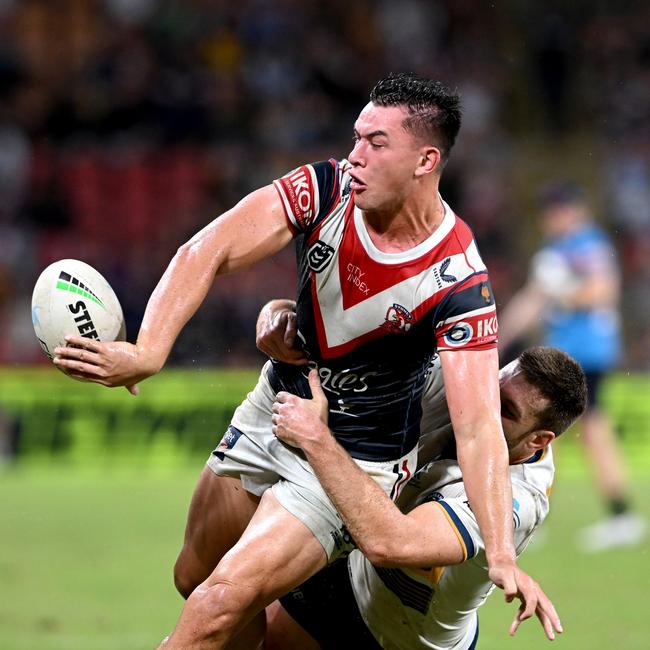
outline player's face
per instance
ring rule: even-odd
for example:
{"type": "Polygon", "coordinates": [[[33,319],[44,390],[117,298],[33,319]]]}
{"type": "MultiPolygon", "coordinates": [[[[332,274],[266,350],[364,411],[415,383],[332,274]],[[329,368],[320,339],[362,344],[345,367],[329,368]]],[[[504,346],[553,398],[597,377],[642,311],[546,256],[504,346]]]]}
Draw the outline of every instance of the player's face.
{"type": "Polygon", "coordinates": [[[355,193],[355,204],[364,211],[387,211],[398,210],[413,189],[416,178],[414,173],[422,156],[422,146],[412,134],[404,129],[402,124],[407,114],[403,107],[383,107],[369,103],[361,112],[354,126],[354,147],[348,157],[351,167],[350,172],[352,179],[351,188],[355,193]]]}
{"type": "Polygon", "coordinates": [[[513,450],[529,433],[537,428],[537,414],[547,406],[548,400],[539,393],[538,389],[528,383],[519,367],[519,361],[515,360],[500,370],[499,377],[501,401],[501,412],[503,429],[509,450],[513,450]]]}

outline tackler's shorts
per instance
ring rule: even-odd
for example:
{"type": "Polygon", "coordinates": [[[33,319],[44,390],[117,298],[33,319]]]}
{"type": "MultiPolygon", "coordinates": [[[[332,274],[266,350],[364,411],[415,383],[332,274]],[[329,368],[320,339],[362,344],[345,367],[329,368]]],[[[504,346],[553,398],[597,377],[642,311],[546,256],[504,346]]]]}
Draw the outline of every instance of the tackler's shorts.
{"type": "MultiPolygon", "coordinates": [[[[303,522],[323,546],[330,562],[350,552],[354,544],[334,506],[321,486],[303,452],[282,442],[273,434],[271,418],[275,392],[269,384],[265,365],[256,386],[234,413],[231,424],[219,444],[209,457],[207,464],[216,475],[239,478],[247,491],[260,496],[270,487],[282,506],[303,522]]],[[[377,462],[354,459],[362,470],[373,478],[391,498],[396,499],[401,488],[415,471],[417,459],[417,444],[409,453],[400,458],[377,462]]]]}

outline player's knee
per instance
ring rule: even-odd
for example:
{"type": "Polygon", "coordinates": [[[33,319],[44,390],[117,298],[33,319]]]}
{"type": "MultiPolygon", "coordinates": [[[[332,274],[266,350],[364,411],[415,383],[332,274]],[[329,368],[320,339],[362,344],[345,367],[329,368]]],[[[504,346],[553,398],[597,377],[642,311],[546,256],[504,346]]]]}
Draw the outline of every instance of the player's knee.
{"type": "Polygon", "coordinates": [[[206,583],[202,584],[193,591],[188,598],[186,607],[191,609],[196,620],[203,621],[206,636],[214,639],[221,638],[229,639],[238,631],[241,622],[255,605],[255,595],[250,589],[242,588],[235,584],[227,582],[217,582],[209,585],[206,583]]]}

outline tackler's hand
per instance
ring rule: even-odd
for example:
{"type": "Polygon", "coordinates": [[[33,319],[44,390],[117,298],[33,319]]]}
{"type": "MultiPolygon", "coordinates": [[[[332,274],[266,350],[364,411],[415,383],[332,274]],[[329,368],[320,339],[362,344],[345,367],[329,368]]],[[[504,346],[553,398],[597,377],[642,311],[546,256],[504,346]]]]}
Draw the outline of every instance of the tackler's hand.
{"type": "Polygon", "coordinates": [[[312,394],[312,399],[303,399],[286,392],[279,392],[273,407],[272,421],[274,434],[281,440],[293,446],[304,448],[310,444],[317,444],[325,437],[332,436],[327,426],[328,412],[328,402],[321,386],[317,369],[312,369],[309,374],[309,383],[312,394]]]}
{"type": "Polygon", "coordinates": [[[279,361],[296,365],[306,365],[308,361],[302,349],[297,343],[296,339],[297,333],[297,320],[294,301],[286,300],[273,300],[263,307],[258,318],[256,328],[256,344],[259,350],[268,356],[279,361]]]}

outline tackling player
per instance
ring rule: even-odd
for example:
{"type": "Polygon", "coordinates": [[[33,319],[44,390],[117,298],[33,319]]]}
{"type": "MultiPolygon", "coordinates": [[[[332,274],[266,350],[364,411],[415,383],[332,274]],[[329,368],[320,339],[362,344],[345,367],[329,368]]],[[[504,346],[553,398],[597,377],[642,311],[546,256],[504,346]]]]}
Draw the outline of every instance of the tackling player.
{"type": "MultiPolygon", "coordinates": [[[[451,424],[439,375],[432,373],[423,398],[422,442],[426,448],[446,442],[437,458],[423,467],[408,484],[395,505],[353,464],[331,435],[326,425],[327,409],[315,372],[311,377],[314,399],[310,402],[281,392],[274,407],[275,432],[281,439],[304,450],[321,482],[341,513],[350,534],[359,546],[346,561],[336,562],[282,598],[267,609],[268,627],[265,646],[267,650],[297,648],[414,650],[418,648],[475,649],[479,632],[477,610],[492,590],[481,535],[463,485],[452,435],[440,436],[438,432],[451,424]]],[[[521,553],[548,512],[548,499],[554,474],[550,443],[585,411],[587,388],[580,364],[556,348],[530,348],[499,372],[503,428],[508,447],[514,498],[513,521],[517,554],[521,553]]],[[[537,612],[549,639],[554,639],[554,628],[544,611],[537,612]]],[[[515,632],[522,618],[514,618],[511,633],[515,632]]]]}
{"type": "MultiPolygon", "coordinates": [[[[541,592],[538,585],[517,566],[511,526],[512,497],[507,452],[500,423],[495,306],[486,270],[470,231],[437,192],[441,174],[460,127],[459,98],[437,82],[402,73],[379,81],[354,125],[355,144],[346,161],[329,161],[302,166],[273,183],[256,191],[200,231],[178,251],[149,300],[136,344],[98,342],[70,336],[71,347],[57,348],[54,362],[76,379],[132,388],[137,382],[160,371],[179,332],[202,303],[216,276],[247,267],[296,239],[300,274],[297,308],[299,333],[310,361],[318,366],[329,404],[331,428],[342,446],[394,498],[415,468],[423,385],[431,357],[438,351],[465,484],[484,538],[491,578],[511,597],[518,596],[534,609],[541,592]]],[[[308,397],[307,376],[294,366],[270,361],[203,470],[191,502],[184,546],[174,570],[179,591],[189,597],[168,647],[221,647],[270,602],[321,569],[338,555],[342,522],[303,455],[276,440],[271,430],[271,409],[276,393],[283,390],[308,397]]]]}

